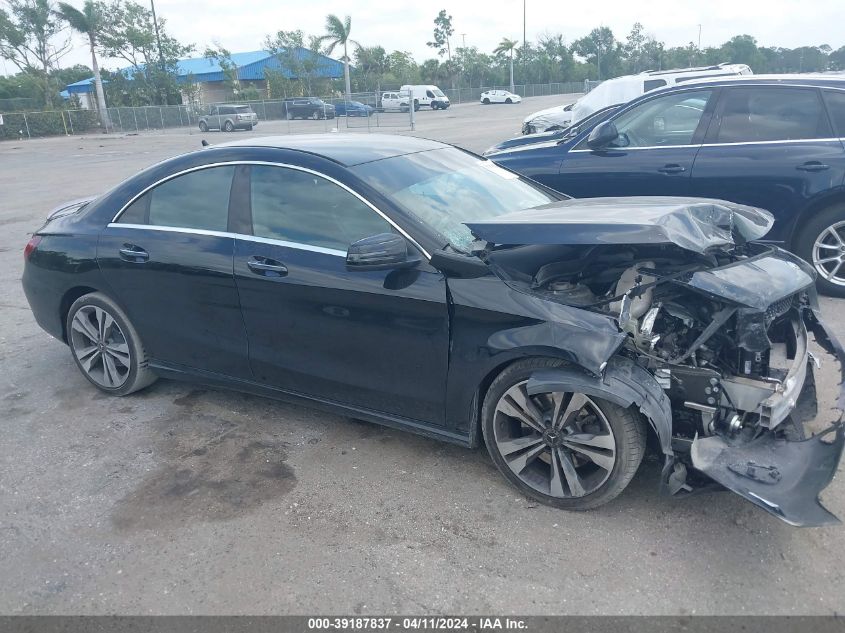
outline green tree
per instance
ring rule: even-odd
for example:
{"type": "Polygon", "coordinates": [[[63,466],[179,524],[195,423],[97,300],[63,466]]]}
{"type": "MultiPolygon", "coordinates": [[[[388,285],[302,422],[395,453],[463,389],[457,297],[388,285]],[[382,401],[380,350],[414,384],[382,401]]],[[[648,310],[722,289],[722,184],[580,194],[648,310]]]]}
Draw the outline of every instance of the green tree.
{"type": "Polygon", "coordinates": [[[610,28],[606,27],[599,27],[591,31],[589,35],[573,42],[574,51],[596,67],[598,79],[616,76],[622,72],[621,63],[621,46],[616,40],[610,28]]]}
{"type": "Polygon", "coordinates": [[[355,55],[357,65],[362,77],[364,90],[368,90],[373,83],[376,91],[380,91],[382,82],[385,75],[389,69],[389,60],[386,52],[384,48],[380,46],[372,47],[357,47],[355,55]]]}
{"type": "Polygon", "coordinates": [[[351,31],[351,17],[347,15],[343,21],[337,16],[333,14],[329,14],[326,18],[325,28],[328,33],[320,38],[321,43],[328,42],[326,50],[327,54],[331,54],[337,45],[343,45],[344,78],[346,99],[350,99],[351,85],[349,63],[348,45],[360,46],[356,41],[351,39],[350,35],[351,31]]]}
{"type": "Polygon", "coordinates": [[[179,86],[177,82],[177,62],[194,50],[194,45],[183,45],[166,32],[166,20],[157,17],[157,25],[151,11],[143,6],[131,1],[123,3],[119,0],[115,0],[108,7],[105,20],[99,41],[99,49],[106,57],[126,60],[131,66],[131,78],[133,83],[127,85],[138,104],[161,103],[178,103],[181,99],[179,86]],[[158,26],[158,38],[155,34],[158,26]]]}
{"type": "Polygon", "coordinates": [[[518,43],[516,40],[512,40],[504,37],[495,49],[492,54],[497,55],[507,54],[509,57],[509,83],[511,92],[515,91],[514,83],[513,60],[514,50],[518,43]]]}
{"type": "Polygon", "coordinates": [[[60,42],[56,39],[63,27],[61,17],[55,13],[51,0],[8,0],[9,13],[0,7],[0,57],[9,60],[21,71],[38,78],[41,85],[41,97],[48,108],[52,107],[57,91],[50,81],[51,72],[57,65],[59,59],[69,51],[70,41],[60,42]]]}
{"type": "MultiPolygon", "coordinates": [[[[277,59],[281,68],[282,93],[287,95],[293,82],[299,83],[299,94],[306,94],[306,86],[304,79],[305,72],[302,55],[300,55],[304,40],[304,33],[300,30],[287,31],[281,30],[274,35],[265,37],[264,48],[277,59]]],[[[310,94],[310,84],[307,89],[310,94]]]]}
{"type": "Polygon", "coordinates": [[[427,42],[427,46],[437,49],[438,55],[441,59],[445,53],[447,55],[448,65],[446,68],[451,75],[453,75],[453,68],[451,52],[450,39],[454,32],[452,21],[452,16],[447,14],[445,9],[440,11],[434,21],[433,40],[427,42]]]}
{"type": "Polygon", "coordinates": [[[229,94],[236,98],[240,98],[241,88],[239,73],[239,69],[232,59],[230,51],[218,43],[215,43],[216,47],[206,47],[203,56],[210,61],[215,62],[220,66],[223,76],[223,82],[229,94]]]}
{"type": "Polygon", "coordinates": [[[99,41],[99,37],[105,22],[104,7],[102,3],[91,0],[85,0],[82,11],[65,2],[58,2],[58,13],[70,26],[73,30],[87,37],[91,55],[98,109],[103,132],[109,131],[110,121],[106,107],[105,96],[96,52],[99,41]]]}

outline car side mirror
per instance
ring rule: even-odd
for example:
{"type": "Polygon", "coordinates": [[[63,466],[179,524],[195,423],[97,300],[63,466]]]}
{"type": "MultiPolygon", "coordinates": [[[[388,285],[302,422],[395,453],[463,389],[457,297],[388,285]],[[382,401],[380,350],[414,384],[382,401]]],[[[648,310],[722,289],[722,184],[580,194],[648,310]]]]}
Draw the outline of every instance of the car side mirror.
{"type": "Polygon", "coordinates": [[[354,271],[385,270],[411,267],[416,265],[420,262],[419,258],[409,255],[407,242],[403,236],[392,233],[383,233],[361,239],[351,244],[348,248],[346,262],[347,270],[354,271]]]}
{"type": "Polygon", "coordinates": [[[589,135],[587,142],[588,147],[592,149],[602,149],[607,147],[619,138],[619,133],[615,125],[612,121],[605,121],[596,126],[589,135]]]}

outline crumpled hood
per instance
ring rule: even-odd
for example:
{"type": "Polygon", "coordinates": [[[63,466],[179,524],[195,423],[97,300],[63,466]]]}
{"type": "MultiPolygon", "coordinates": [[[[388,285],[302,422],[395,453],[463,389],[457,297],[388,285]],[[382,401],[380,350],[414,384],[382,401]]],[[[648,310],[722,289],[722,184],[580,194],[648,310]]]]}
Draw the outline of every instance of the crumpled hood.
{"type": "Polygon", "coordinates": [[[523,123],[546,123],[560,125],[571,121],[572,117],[572,108],[575,106],[571,103],[560,106],[554,106],[543,110],[537,111],[524,118],[523,123]]]}
{"type": "Polygon", "coordinates": [[[716,249],[729,250],[735,245],[733,237],[734,231],[747,241],[759,239],[768,233],[774,221],[773,216],[764,210],[720,200],[676,197],[621,197],[613,198],[571,199],[503,215],[485,221],[467,222],[466,225],[477,238],[493,244],[506,245],[536,245],[545,244],[596,245],[673,244],[690,251],[703,253],[716,249]]]}

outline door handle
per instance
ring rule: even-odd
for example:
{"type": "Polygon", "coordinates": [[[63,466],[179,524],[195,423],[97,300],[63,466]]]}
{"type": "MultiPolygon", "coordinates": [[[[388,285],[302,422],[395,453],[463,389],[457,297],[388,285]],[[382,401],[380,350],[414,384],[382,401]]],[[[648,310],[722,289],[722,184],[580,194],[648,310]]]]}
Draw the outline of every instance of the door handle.
{"type": "Polygon", "coordinates": [[[133,244],[125,243],[119,250],[120,257],[125,261],[132,263],[143,263],[149,260],[149,254],[142,248],[133,244]]]}
{"type": "Polygon", "coordinates": [[[795,167],[799,170],[810,172],[818,172],[823,171],[829,169],[829,165],[822,163],[818,161],[809,161],[795,167]]]}
{"type": "Polygon", "coordinates": [[[254,256],[247,262],[247,266],[255,273],[267,276],[285,276],[289,273],[287,267],[280,262],[272,259],[260,256],[254,256]]]}
{"type": "Polygon", "coordinates": [[[668,164],[658,169],[659,172],[667,174],[673,174],[685,172],[686,168],[678,164],[668,164]]]}

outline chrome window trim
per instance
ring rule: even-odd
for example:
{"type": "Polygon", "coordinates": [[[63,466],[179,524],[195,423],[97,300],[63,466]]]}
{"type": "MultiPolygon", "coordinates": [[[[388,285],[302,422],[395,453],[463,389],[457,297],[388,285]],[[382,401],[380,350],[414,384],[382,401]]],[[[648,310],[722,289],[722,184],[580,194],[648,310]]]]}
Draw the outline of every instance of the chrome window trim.
{"type": "Polygon", "coordinates": [[[106,228],[117,228],[140,229],[196,235],[230,238],[274,245],[342,257],[346,258],[347,252],[340,250],[306,244],[229,232],[200,229],[154,225],[150,225],[110,222],[106,228]]]}
{"type": "MultiPolygon", "coordinates": [[[[840,138],[832,137],[833,138],[797,139],[791,139],[772,141],[748,141],[744,142],[710,143],[694,144],[649,146],[631,147],[620,147],[606,148],[600,151],[610,151],[614,150],[623,151],[651,150],[656,149],[677,149],[707,147],[719,147],[753,145],[791,144],[806,143],[845,143],[845,137],[840,138]]],[[[568,153],[594,152],[598,150],[588,149],[572,149],[568,153]]]]}
{"type": "Polygon", "coordinates": [[[428,261],[432,256],[413,238],[409,234],[387,215],[361,195],[343,183],[323,173],[307,168],[287,163],[268,161],[241,160],[219,162],[206,164],[182,170],[159,180],[145,188],[129,200],[116,214],[108,226],[120,226],[138,228],[162,228],[176,232],[184,232],[213,235],[231,236],[259,241],[266,240],[266,243],[286,245],[305,250],[321,249],[314,252],[332,251],[332,253],[341,252],[334,249],[326,249],[305,244],[288,242],[243,234],[238,234],[186,228],[182,231],[176,230],[185,227],[158,227],[154,225],[119,224],[118,220],[128,207],[151,190],[164,183],[180,176],[200,170],[223,166],[256,165],[287,168],[311,174],[329,181],[351,194],[380,216],[394,228],[425,256],[428,261]]]}

